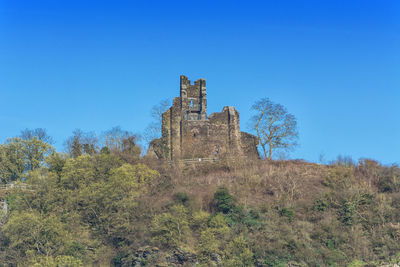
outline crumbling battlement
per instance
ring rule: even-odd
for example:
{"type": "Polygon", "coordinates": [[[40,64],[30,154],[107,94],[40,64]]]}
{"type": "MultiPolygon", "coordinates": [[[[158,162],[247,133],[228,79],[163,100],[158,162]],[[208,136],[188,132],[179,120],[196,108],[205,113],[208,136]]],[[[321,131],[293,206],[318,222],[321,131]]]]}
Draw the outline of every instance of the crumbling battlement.
{"type": "Polygon", "coordinates": [[[239,114],[233,106],[225,106],[221,113],[213,113],[207,118],[207,108],[206,85],[205,79],[200,79],[191,84],[190,80],[185,76],[181,75],[180,80],[180,97],[174,98],[173,104],[162,116],[162,138],[153,140],[150,144],[148,155],[160,158],[165,158],[170,160],[228,156],[230,155],[239,156],[258,157],[257,144],[257,138],[250,134],[240,131],[239,120],[239,114]]]}

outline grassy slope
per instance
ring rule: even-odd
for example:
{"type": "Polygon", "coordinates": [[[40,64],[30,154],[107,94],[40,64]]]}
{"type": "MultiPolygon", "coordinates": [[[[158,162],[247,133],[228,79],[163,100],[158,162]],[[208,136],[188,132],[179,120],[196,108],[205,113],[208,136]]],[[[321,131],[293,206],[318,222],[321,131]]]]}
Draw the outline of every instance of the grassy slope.
{"type": "Polygon", "coordinates": [[[114,155],[94,155],[60,161],[60,166],[55,171],[44,169],[31,174],[26,182],[35,184],[37,189],[33,192],[15,192],[9,196],[11,212],[1,234],[0,261],[11,263],[41,262],[38,266],[44,266],[43,261],[70,261],[107,266],[111,263],[117,266],[133,266],[139,262],[145,266],[192,266],[198,261],[204,266],[284,266],[290,263],[295,266],[333,266],[378,266],[385,262],[400,261],[400,168],[383,166],[372,160],[364,160],[357,164],[340,163],[329,165],[320,165],[300,161],[224,160],[215,163],[183,164],[171,164],[142,159],[142,163],[159,172],[159,176],[143,165],[126,165],[114,155]],[[139,177],[155,177],[150,185],[137,183],[139,177]],[[33,223],[41,230],[36,233],[31,231],[33,223]],[[49,251],[49,256],[43,255],[44,248],[49,251]],[[42,243],[37,246],[38,237],[42,243]]]}
{"type": "MultiPolygon", "coordinates": [[[[298,161],[260,161],[233,160],[215,164],[168,166],[159,171],[169,178],[172,186],[162,189],[154,200],[154,205],[161,208],[166,203],[173,203],[177,193],[186,193],[191,201],[186,205],[191,210],[204,210],[212,214],[216,212],[213,196],[218,187],[225,186],[238,201],[237,205],[243,207],[244,211],[240,216],[250,218],[232,223],[231,230],[236,234],[244,233],[254,254],[258,257],[259,261],[271,266],[290,261],[295,261],[306,265],[323,266],[327,265],[344,266],[358,259],[371,264],[387,261],[396,257],[400,250],[400,179],[400,170],[396,167],[385,167],[372,160],[365,160],[356,165],[348,164],[319,165],[298,161]],[[252,218],[248,213],[255,214],[252,218]]],[[[196,248],[196,237],[189,247],[196,248]]]]}

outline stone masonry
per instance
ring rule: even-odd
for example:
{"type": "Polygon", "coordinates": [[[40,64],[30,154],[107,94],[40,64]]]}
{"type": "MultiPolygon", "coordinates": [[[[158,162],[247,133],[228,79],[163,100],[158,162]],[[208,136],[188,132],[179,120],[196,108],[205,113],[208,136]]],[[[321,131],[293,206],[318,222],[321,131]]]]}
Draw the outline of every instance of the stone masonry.
{"type": "Polygon", "coordinates": [[[173,98],[173,104],[162,116],[162,138],[153,140],[150,144],[148,155],[170,160],[202,158],[216,158],[226,156],[237,156],[258,157],[257,144],[257,138],[251,134],[240,131],[239,122],[239,114],[233,106],[225,106],[221,113],[213,113],[207,117],[207,106],[206,83],[205,79],[200,79],[191,84],[190,80],[185,76],[181,75],[180,80],[180,97],[173,98]]]}

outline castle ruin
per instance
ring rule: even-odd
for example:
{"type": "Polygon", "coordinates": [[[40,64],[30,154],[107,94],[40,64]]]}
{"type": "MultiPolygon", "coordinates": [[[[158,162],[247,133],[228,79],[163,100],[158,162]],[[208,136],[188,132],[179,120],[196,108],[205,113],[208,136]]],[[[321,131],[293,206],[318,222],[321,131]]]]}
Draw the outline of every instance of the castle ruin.
{"type": "Polygon", "coordinates": [[[207,117],[207,107],[206,84],[205,79],[200,79],[191,84],[190,80],[185,76],[181,75],[180,80],[180,96],[174,98],[173,104],[162,116],[162,138],[153,140],[150,144],[148,154],[160,158],[171,160],[202,158],[217,158],[225,156],[237,156],[258,157],[257,144],[257,138],[253,135],[240,131],[239,122],[239,114],[233,106],[225,106],[221,112],[217,113],[213,113],[207,117]]]}

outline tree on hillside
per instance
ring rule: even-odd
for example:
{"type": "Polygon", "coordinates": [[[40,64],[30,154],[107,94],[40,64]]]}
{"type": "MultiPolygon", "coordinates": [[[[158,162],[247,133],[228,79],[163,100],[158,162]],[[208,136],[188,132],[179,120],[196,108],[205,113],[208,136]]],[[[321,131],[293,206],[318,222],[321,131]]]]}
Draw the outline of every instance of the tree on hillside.
{"type": "Polygon", "coordinates": [[[48,144],[53,145],[54,143],[54,141],[52,137],[48,135],[46,129],[42,128],[30,129],[25,128],[27,129],[21,131],[20,138],[24,140],[31,140],[35,138],[38,140],[39,140],[48,144]]]}
{"type": "Polygon", "coordinates": [[[71,136],[65,141],[64,145],[68,154],[72,157],[76,158],[77,157],[84,154],[91,155],[95,154],[99,150],[98,139],[96,135],[92,132],[84,132],[80,129],[75,129],[72,136],[71,136]]]}
{"type": "Polygon", "coordinates": [[[286,150],[292,148],[297,145],[298,134],[297,127],[297,122],[294,115],[290,114],[284,106],[273,102],[267,98],[263,98],[255,103],[252,108],[256,113],[251,120],[252,129],[257,133],[258,140],[264,154],[265,158],[271,159],[273,151],[277,149],[282,149],[286,150]]]}
{"type": "Polygon", "coordinates": [[[123,150],[124,146],[124,143],[131,137],[135,135],[127,130],[123,130],[120,126],[116,126],[102,133],[100,140],[100,145],[102,148],[107,147],[110,151],[114,152],[118,152],[123,150]]]}
{"type": "Polygon", "coordinates": [[[101,139],[100,143],[103,151],[106,150],[118,155],[126,161],[133,164],[139,159],[141,153],[141,149],[138,145],[141,138],[140,135],[131,132],[123,129],[121,127],[117,126],[103,133],[101,139]]]}
{"type": "MultiPolygon", "coordinates": [[[[39,140],[35,137],[29,140],[22,140],[23,146],[24,144],[25,158],[25,162],[26,170],[28,171],[37,169],[42,166],[46,158],[47,157],[51,155],[55,150],[51,145],[45,142],[39,140]]],[[[15,143],[18,140],[14,140],[15,143]]]]}
{"type": "Polygon", "coordinates": [[[41,128],[37,128],[35,129],[26,129],[21,132],[20,138],[25,148],[25,155],[27,162],[27,170],[33,170],[39,168],[45,157],[50,155],[55,149],[51,146],[54,142],[51,136],[48,135],[45,129],[41,128]]]}
{"type": "Polygon", "coordinates": [[[151,110],[151,116],[153,120],[147,127],[144,132],[144,136],[145,140],[146,143],[150,143],[153,139],[156,139],[161,137],[162,120],[162,114],[170,107],[170,103],[171,101],[167,99],[161,101],[158,104],[153,106],[151,110]]]}
{"type": "Polygon", "coordinates": [[[10,139],[5,143],[0,145],[0,183],[8,183],[16,180],[20,178],[25,170],[25,150],[23,144],[20,139],[15,140],[10,139]]]}
{"type": "Polygon", "coordinates": [[[124,130],[118,126],[103,132],[98,138],[94,132],[84,132],[79,129],[74,130],[73,135],[66,140],[64,144],[67,152],[71,157],[76,158],[82,155],[94,155],[100,153],[112,153],[117,155],[126,161],[133,164],[138,161],[142,149],[137,145],[140,140],[140,136],[129,131],[124,130]]]}
{"type": "Polygon", "coordinates": [[[0,144],[0,182],[7,183],[20,179],[24,173],[40,168],[44,163],[46,158],[52,154],[55,150],[52,146],[45,142],[37,139],[36,135],[30,139],[25,140],[18,137],[8,139],[4,144],[0,144]]]}

